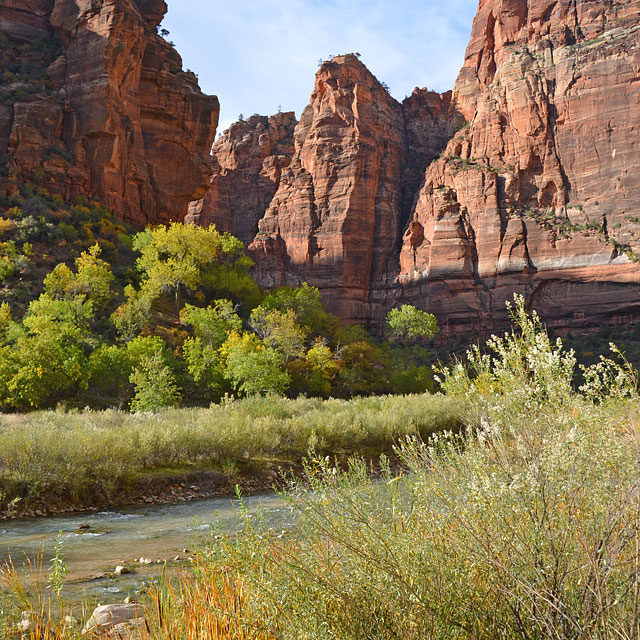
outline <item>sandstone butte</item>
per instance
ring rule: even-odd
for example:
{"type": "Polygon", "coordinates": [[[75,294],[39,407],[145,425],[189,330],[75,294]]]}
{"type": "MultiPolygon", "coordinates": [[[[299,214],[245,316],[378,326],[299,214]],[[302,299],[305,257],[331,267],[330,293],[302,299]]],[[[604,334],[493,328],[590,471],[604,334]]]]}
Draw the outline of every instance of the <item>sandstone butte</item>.
{"type": "Polygon", "coordinates": [[[256,262],[256,277],[263,286],[294,285],[305,281],[320,288],[330,309],[347,320],[379,327],[388,309],[405,302],[436,313],[445,334],[476,328],[488,330],[507,322],[505,302],[520,291],[551,327],[592,327],[602,322],[625,323],[640,320],[640,130],[640,0],[623,2],[530,0],[481,0],[463,66],[453,91],[442,95],[420,88],[399,104],[354,55],[337,56],[320,67],[311,99],[294,129],[292,114],[252,118],[234,125],[215,142],[211,191],[192,211],[193,218],[238,233],[256,262]]]}
{"type": "Polygon", "coordinates": [[[215,135],[219,110],[218,99],[201,93],[195,74],[182,71],[182,60],[172,46],[157,34],[157,28],[168,8],[163,0],[0,0],[1,69],[12,69],[21,75],[3,78],[0,112],[0,154],[4,159],[4,183],[12,176],[27,177],[43,170],[47,188],[70,199],[82,194],[97,198],[117,216],[137,225],[183,218],[191,200],[203,197],[208,189],[211,145],[215,135]]]}
{"type": "Polygon", "coordinates": [[[506,323],[505,301],[519,291],[550,325],[561,328],[640,320],[640,103],[640,1],[481,0],[463,66],[452,92],[439,94],[420,88],[399,104],[354,55],[338,56],[320,66],[310,102],[297,122],[290,112],[235,123],[214,143],[212,161],[207,157],[217,121],[217,100],[201,95],[194,75],[182,72],[180,57],[155,33],[166,4],[156,0],[0,0],[0,29],[24,40],[55,35],[62,41],[60,54],[47,69],[55,97],[36,95],[0,108],[0,156],[6,144],[11,165],[26,172],[43,166],[53,185],[66,194],[91,193],[122,217],[138,222],[183,218],[229,231],[243,239],[256,263],[255,276],[265,288],[307,282],[320,288],[329,309],[347,320],[379,328],[388,309],[407,302],[436,314],[445,335],[472,328],[491,329],[506,323]],[[69,154],[49,152],[58,145],[69,154]]]}

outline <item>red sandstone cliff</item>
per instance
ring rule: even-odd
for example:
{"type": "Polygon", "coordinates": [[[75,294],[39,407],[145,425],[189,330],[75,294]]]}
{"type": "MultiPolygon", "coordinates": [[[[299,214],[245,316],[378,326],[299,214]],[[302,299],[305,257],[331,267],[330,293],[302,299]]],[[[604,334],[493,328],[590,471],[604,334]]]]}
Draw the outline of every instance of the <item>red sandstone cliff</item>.
{"type": "Polygon", "coordinates": [[[455,86],[453,102],[468,124],[450,141],[442,157],[428,168],[400,254],[400,296],[437,312],[453,331],[458,324],[491,324],[504,313],[504,301],[515,290],[522,291],[552,324],[578,324],[585,319],[627,319],[640,311],[640,267],[633,260],[640,251],[640,74],[640,3],[558,2],[551,0],[484,0],[480,3],[464,65],[455,86]]]}
{"type": "Polygon", "coordinates": [[[268,287],[305,281],[321,288],[330,310],[351,321],[367,323],[370,318],[369,298],[373,283],[389,283],[397,257],[399,234],[421,178],[407,169],[410,159],[413,167],[426,165],[441,149],[450,131],[450,119],[441,116],[449,110],[449,97],[417,90],[404,106],[396,101],[354,55],[338,57],[322,65],[316,77],[315,89],[295,131],[295,152],[289,166],[282,171],[278,189],[259,224],[259,230],[249,249],[255,260],[258,282],[268,287]],[[420,113],[425,119],[407,132],[406,113],[420,113]]]}
{"type": "Polygon", "coordinates": [[[210,180],[210,188],[204,199],[192,203],[188,220],[206,226],[214,224],[220,229],[231,233],[249,245],[258,231],[258,222],[263,216],[279,186],[282,170],[288,166],[294,153],[293,133],[297,122],[293,111],[267,117],[255,115],[244,121],[236,122],[218,138],[212,149],[212,174],[210,180]]]}
{"type": "Polygon", "coordinates": [[[182,60],[173,48],[155,33],[167,9],[164,0],[0,0],[1,68],[4,72],[0,111],[0,156],[4,156],[4,173],[28,178],[43,169],[47,188],[69,197],[81,194],[95,196],[121,218],[137,223],[183,218],[190,201],[207,193],[210,170],[209,153],[215,132],[219,110],[217,98],[203,95],[193,73],[182,71],[182,60]]]}
{"type": "MultiPolygon", "coordinates": [[[[640,0],[625,2],[530,0],[481,0],[465,62],[452,95],[417,91],[400,106],[354,56],[341,56],[320,67],[312,97],[295,131],[295,152],[261,221],[251,249],[259,282],[269,287],[306,281],[321,288],[329,307],[347,320],[380,324],[387,310],[402,301],[435,312],[446,332],[472,326],[490,328],[505,321],[505,301],[517,290],[552,324],[563,326],[640,317],[640,218],[640,0]]],[[[212,206],[221,221],[229,207],[219,202],[212,206]]],[[[251,213],[251,228],[255,225],[257,206],[251,213]]]]}

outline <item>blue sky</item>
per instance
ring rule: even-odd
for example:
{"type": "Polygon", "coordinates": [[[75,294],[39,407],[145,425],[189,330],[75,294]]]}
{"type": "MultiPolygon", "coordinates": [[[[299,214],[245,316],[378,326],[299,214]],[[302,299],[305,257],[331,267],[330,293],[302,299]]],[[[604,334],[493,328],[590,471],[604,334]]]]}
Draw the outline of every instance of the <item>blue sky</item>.
{"type": "Polygon", "coordinates": [[[197,73],[203,90],[218,96],[221,103],[220,133],[242,113],[246,117],[256,113],[269,115],[279,110],[300,112],[308,102],[319,60],[340,53],[359,52],[363,61],[380,80],[388,84],[393,96],[401,100],[417,86],[443,91],[451,88],[462,64],[478,0],[290,0],[234,0],[224,2],[209,0],[168,0],[169,10],[162,26],[170,31],[168,39],[173,41],[183,58],[185,66],[197,73]]]}

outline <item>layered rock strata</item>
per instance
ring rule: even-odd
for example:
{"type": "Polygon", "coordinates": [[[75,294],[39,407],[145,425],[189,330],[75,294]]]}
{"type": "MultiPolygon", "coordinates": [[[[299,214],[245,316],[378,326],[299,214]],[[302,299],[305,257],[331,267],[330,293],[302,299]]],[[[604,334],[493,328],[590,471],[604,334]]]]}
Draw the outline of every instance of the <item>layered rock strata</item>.
{"type": "Polygon", "coordinates": [[[188,220],[206,226],[213,224],[218,228],[231,233],[249,245],[258,232],[258,224],[278,189],[282,172],[288,166],[294,154],[293,134],[297,121],[293,112],[286,112],[267,117],[255,115],[246,120],[236,122],[217,139],[212,149],[212,172],[209,191],[203,199],[192,203],[188,220]]]}
{"type": "MultiPolygon", "coordinates": [[[[436,313],[446,334],[476,326],[487,331],[506,322],[505,301],[520,291],[550,324],[563,327],[640,319],[640,64],[640,0],[618,3],[542,0],[481,0],[462,70],[452,94],[437,95],[420,89],[399,105],[354,56],[340,56],[320,67],[311,100],[295,130],[293,156],[279,178],[277,190],[258,224],[258,232],[250,246],[259,282],[268,287],[306,281],[321,288],[331,309],[345,319],[380,327],[387,309],[405,301],[436,313]]],[[[218,217],[224,217],[225,205],[217,205],[218,217]]],[[[250,225],[254,229],[257,209],[252,210],[250,225]]]]}
{"type": "Polygon", "coordinates": [[[504,317],[504,300],[517,290],[551,323],[559,326],[635,318],[640,311],[640,269],[636,262],[640,249],[640,73],[640,3],[560,2],[549,0],[481,1],[464,64],[454,88],[454,104],[467,124],[453,136],[441,158],[430,165],[403,240],[398,278],[402,297],[436,311],[452,332],[458,325],[491,324],[504,317]]]}
{"type": "Polygon", "coordinates": [[[209,153],[215,134],[219,109],[217,98],[201,94],[195,74],[183,71],[181,58],[170,44],[157,35],[157,28],[167,9],[163,0],[0,0],[0,59],[4,74],[0,110],[0,150],[5,178],[32,179],[35,175],[49,189],[70,198],[81,194],[96,197],[121,218],[138,224],[184,218],[189,202],[206,194],[210,172],[209,153]]]}
{"type": "Polygon", "coordinates": [[[350,322],[368,323],[371,317],[370,296],[374,284],[392,285],[399,244],[399,230],[403,227],[424,168],[442,149],[452,130],[452,119],[449,115],[450,98],[419,89],[403,105],[398,103],[354,55],[336,57],[320,67],[310,103],[305,109],[295,130],[293,158],[281,174],[278,188],[258,225],[258,232],[249,248],[256,262],[256,277],[263,286],[293,285],[305,281],[319,287],[325,295],[328,308],[350,322]],[[424,121],[407,127],[407,114],[423,114],[424,121]]]}

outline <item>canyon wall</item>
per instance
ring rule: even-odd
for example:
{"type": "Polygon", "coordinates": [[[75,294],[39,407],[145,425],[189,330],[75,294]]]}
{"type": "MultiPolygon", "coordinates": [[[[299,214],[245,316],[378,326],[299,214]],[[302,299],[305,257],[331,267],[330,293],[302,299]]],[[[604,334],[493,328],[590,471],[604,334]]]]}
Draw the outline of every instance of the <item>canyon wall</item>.
{"type": "Polygon", "coordinates": [[[83,194],[97,198],[120,218],[138,224],[184,218],[189,202],[206,194],[210,172],[209,154],[215,133],[219,110],[218,99],[201,93],[195,74],[182,70],[182,60],[173,47],[156,33],[167,8],[164,0],[0,0],[0,70],[4,77],[0,93],[0,183],[10,184],[35,179],[49,190],[70,198],[83,194]]]}
{"type": "MultiPolygon", "coordinates": [[[[640,320],[640,46],[640,0],[626,2],[531,0],[481,0],[465,61],[452,93],[441,95],[418,89],[400,105],[354,55],[338,56],[320,67],[310,102],[295,129],[293,154],[288,149],[265,195],[275,190],[269,204],[252,207],[244,224],[242,211],[217,200],[208,216],[225,229],[243,228],[242,236],[256,262],[256,277],[266,288],[305,281],[320,288],[330,309],[346,320],[380,327],[387,310],[405,301],[435,313],[446,334],[473,328],[489,330],[507,322],[505,303],[517,290],[552,326],[567,327],[640,320]]],[[[222,166],[231,148],[243,141],[245,158],[257,153],[256,136],[237,124],[213,154],[222,166]]],[[[240,185],[247,185],[261,173],[244,161],[240,185]]]]}
{"type": "Polygon", "coordinates": [[[231,233],[249,245],[258,231],[258,223],[279,187],[282,172],[289,164],[294,153],[293,133],[297,122],[293,111],[267,117],[255,115],[244,121],[237,121],[217,139],[213,147],[212,170],[209,190],[204,198],[192,203],[187,220],[206,226],[212,224],[231,233]]]}
{"type": "MultiPolygon", "coordinates": [[[[537,308],[549,323],[559,326],[638,319],[640,308],[640,219],[640,2],[558,2],[551,0],[481,1],[464,64],[455,86],[454,103],[467,124],[451,138],[441,158],[429,166],[404,238],[397,280],[401,297],[436,311],[451,331],[470,324],[491,325],[504,316],[504,302],[515,290],[526,294],[530,306],[537,308]]],[[[383,308],[392,303],[386,291],[378,299],[383,308]]]]}
{"type": "Polygon", "coordinates": [[[237,122],[217,140],[210,155],[218,117],[218,99],[201,94],[195,74],[183,70],[179,54],[156,32],[166,10],[165,0],[0,0],[0,186],[9,191],[26,179],[70,199],[81,194],[99,199],[119,217],[138,225],[182,218],[232,232],[244,241],[256,263],[255,278],[266,288],[307,282],[320,288],[330,309],[346,320],[380,328],[387,310],[405,301],[436,314],[445,334],[475,328],[490,330],[506,322],[505,300],[520,291],[552,326],[566,328],[640,319],[640,0],[481,0],[463,66],[453,91],[441,94],[418,88],[400,104],[354,55],[338,56],[320,66],[309,104],[297,122],[292,112],[237,122]]]}

